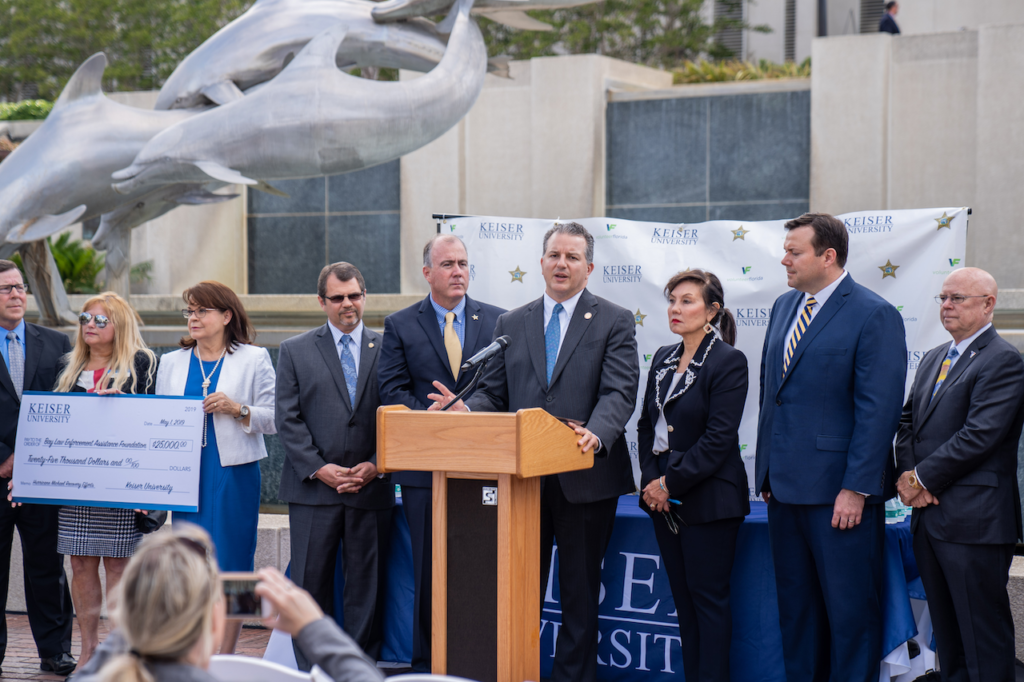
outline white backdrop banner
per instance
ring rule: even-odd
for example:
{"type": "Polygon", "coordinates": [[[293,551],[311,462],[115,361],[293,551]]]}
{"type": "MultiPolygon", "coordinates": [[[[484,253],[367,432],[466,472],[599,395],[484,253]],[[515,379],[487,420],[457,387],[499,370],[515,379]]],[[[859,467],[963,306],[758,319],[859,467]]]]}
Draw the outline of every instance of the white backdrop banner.
{"type": "MultiPolygon", "coordinates": [[[[651,359],[658,347],[679,342],[669,330],[663,286],[675,272],[699,267],[715,273],[723,282],[726,305],[736,317],[738,329],[736,345],[748,358],[750,380],[747,400],[739,435],[750,486],[753,482],[761,352],[773,302],[788,289],[782,260],[785,221],[753,222],[719,221],[691,224],[650,223],[608,218],[577,219],[595,236],[595,267],[588,284],[589,290],[634,312],[641,375],[636,409],[626,429],[635,473],[638,479],[636,425],[651,359]]],[[[854,280],[881,295],[902,312],[906,329],[908,353],[908,388],[924,352],[950,339],[940,323],[934,298],[947,274],[964,265],[968,216],[966,206],[933,209],[859,212],[837,216],[848,228],[851,249],[846,267],[854,280]]],[[[443,220],[441,232],[459,236],[467,245],[471,268],[470,296],[511,310],[541,296],[545,288],[540,265],[543,236],[556,220],[471,216],[443,220]]]]}

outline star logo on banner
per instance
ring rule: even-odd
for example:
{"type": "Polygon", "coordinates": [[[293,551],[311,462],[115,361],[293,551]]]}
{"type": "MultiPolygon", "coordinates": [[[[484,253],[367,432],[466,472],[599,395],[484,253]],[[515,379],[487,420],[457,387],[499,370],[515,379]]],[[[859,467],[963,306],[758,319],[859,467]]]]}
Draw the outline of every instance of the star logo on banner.
{"type": "Polygon", "coordinates": [[[635,324],[639,326],[644,326],[643,321],[647,316],[641,313],[639,307],[634,316],[635,324]]]}
{"type": "Polygon", "coordinates": [[[747,234],[751,231],[745,230],[742,225],[736,230],[731,231],[734,236],[733,241],[738,240],[736,239],[744,240],[745,234],[747,234]]]}
{"type": "Polygon", "coordinates": [[[937,229],[947,228],[951,228],[951,223],[954,216],[948,216],[944,210],[943,215],[939,218],[933,219],[938,223],[937,229]]]}
{"type": "Polygon", "coordinates": [[[877,266],[882,272],[882,278],[890,277],[896,278],[896,269],[900,267],[899,265],[893,265],[889,259],[887,259],[887,263],[882,266],[877,266]]]}
{"type": "Polygon", "coordinates": [[[517,282],[523,283],[523,279],[526,273],[520,269],[518,265],[515,270],[509,272],[512,277],[512,282],[517,282]]]}

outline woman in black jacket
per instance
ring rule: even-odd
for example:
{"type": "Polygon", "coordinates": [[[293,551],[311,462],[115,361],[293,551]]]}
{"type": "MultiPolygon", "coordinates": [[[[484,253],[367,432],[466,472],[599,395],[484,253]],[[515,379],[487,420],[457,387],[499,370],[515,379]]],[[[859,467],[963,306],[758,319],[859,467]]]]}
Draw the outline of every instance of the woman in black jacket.
{"type": "Polygon", "coordinates": [[[691,682],[729,682],[729,651],[731,638],[730,579],[739,527],[749,511],[748,488],[738,440],[738,430],[748,390],[748,370],[745,355],[733,347],[737,327],[731,312],[725,308],[722,284],[713,273],[692,269],[674,275],[665,287],[670,330],[681,336],[681,343],[660,348],[653,358],[638,427],[642,496],[641,506],[651,515],[678,614],[685,678],[691,682]]]}

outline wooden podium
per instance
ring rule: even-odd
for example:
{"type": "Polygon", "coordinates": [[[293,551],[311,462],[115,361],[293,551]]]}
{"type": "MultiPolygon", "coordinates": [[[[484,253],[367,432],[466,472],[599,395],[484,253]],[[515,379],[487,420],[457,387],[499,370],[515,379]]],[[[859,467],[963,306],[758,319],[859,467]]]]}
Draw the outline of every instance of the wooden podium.
{"type": "Polygon", "coordinates": [[[540,476],[593,467],[593,452],[580,453],[575,432],[540,408],[521,410],[517,413],[464,413],[412,411],[403,406],[382,406],[377,411],[377,465],[380,472],[433,471],[432,673],[467,677],[482,682],[512,682],[539,681],[540,575],[540,476]]]}

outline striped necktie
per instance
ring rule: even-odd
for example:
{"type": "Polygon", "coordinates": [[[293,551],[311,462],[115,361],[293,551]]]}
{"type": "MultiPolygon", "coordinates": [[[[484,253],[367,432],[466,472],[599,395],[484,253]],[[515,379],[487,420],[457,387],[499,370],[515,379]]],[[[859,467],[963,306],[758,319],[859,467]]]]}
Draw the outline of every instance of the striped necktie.
{"type": "Polygon", "coordinates": [[[958,357],[959,354],[955,346],[952,346],[948,352],[946,357],[941,366],[940,371],[932,392],[931,399],[933,399],[944,382],[947,376],[953,360],[958,357]]]}
{"type": "Polygon", "coordinates": [[[818,303],[811,295],[807,300],[798,317],[797,322],[786,348],[784,356],[783,377],[786,375],[796,348],[799,341],[811,322],[813,306],[818,303]]]}

